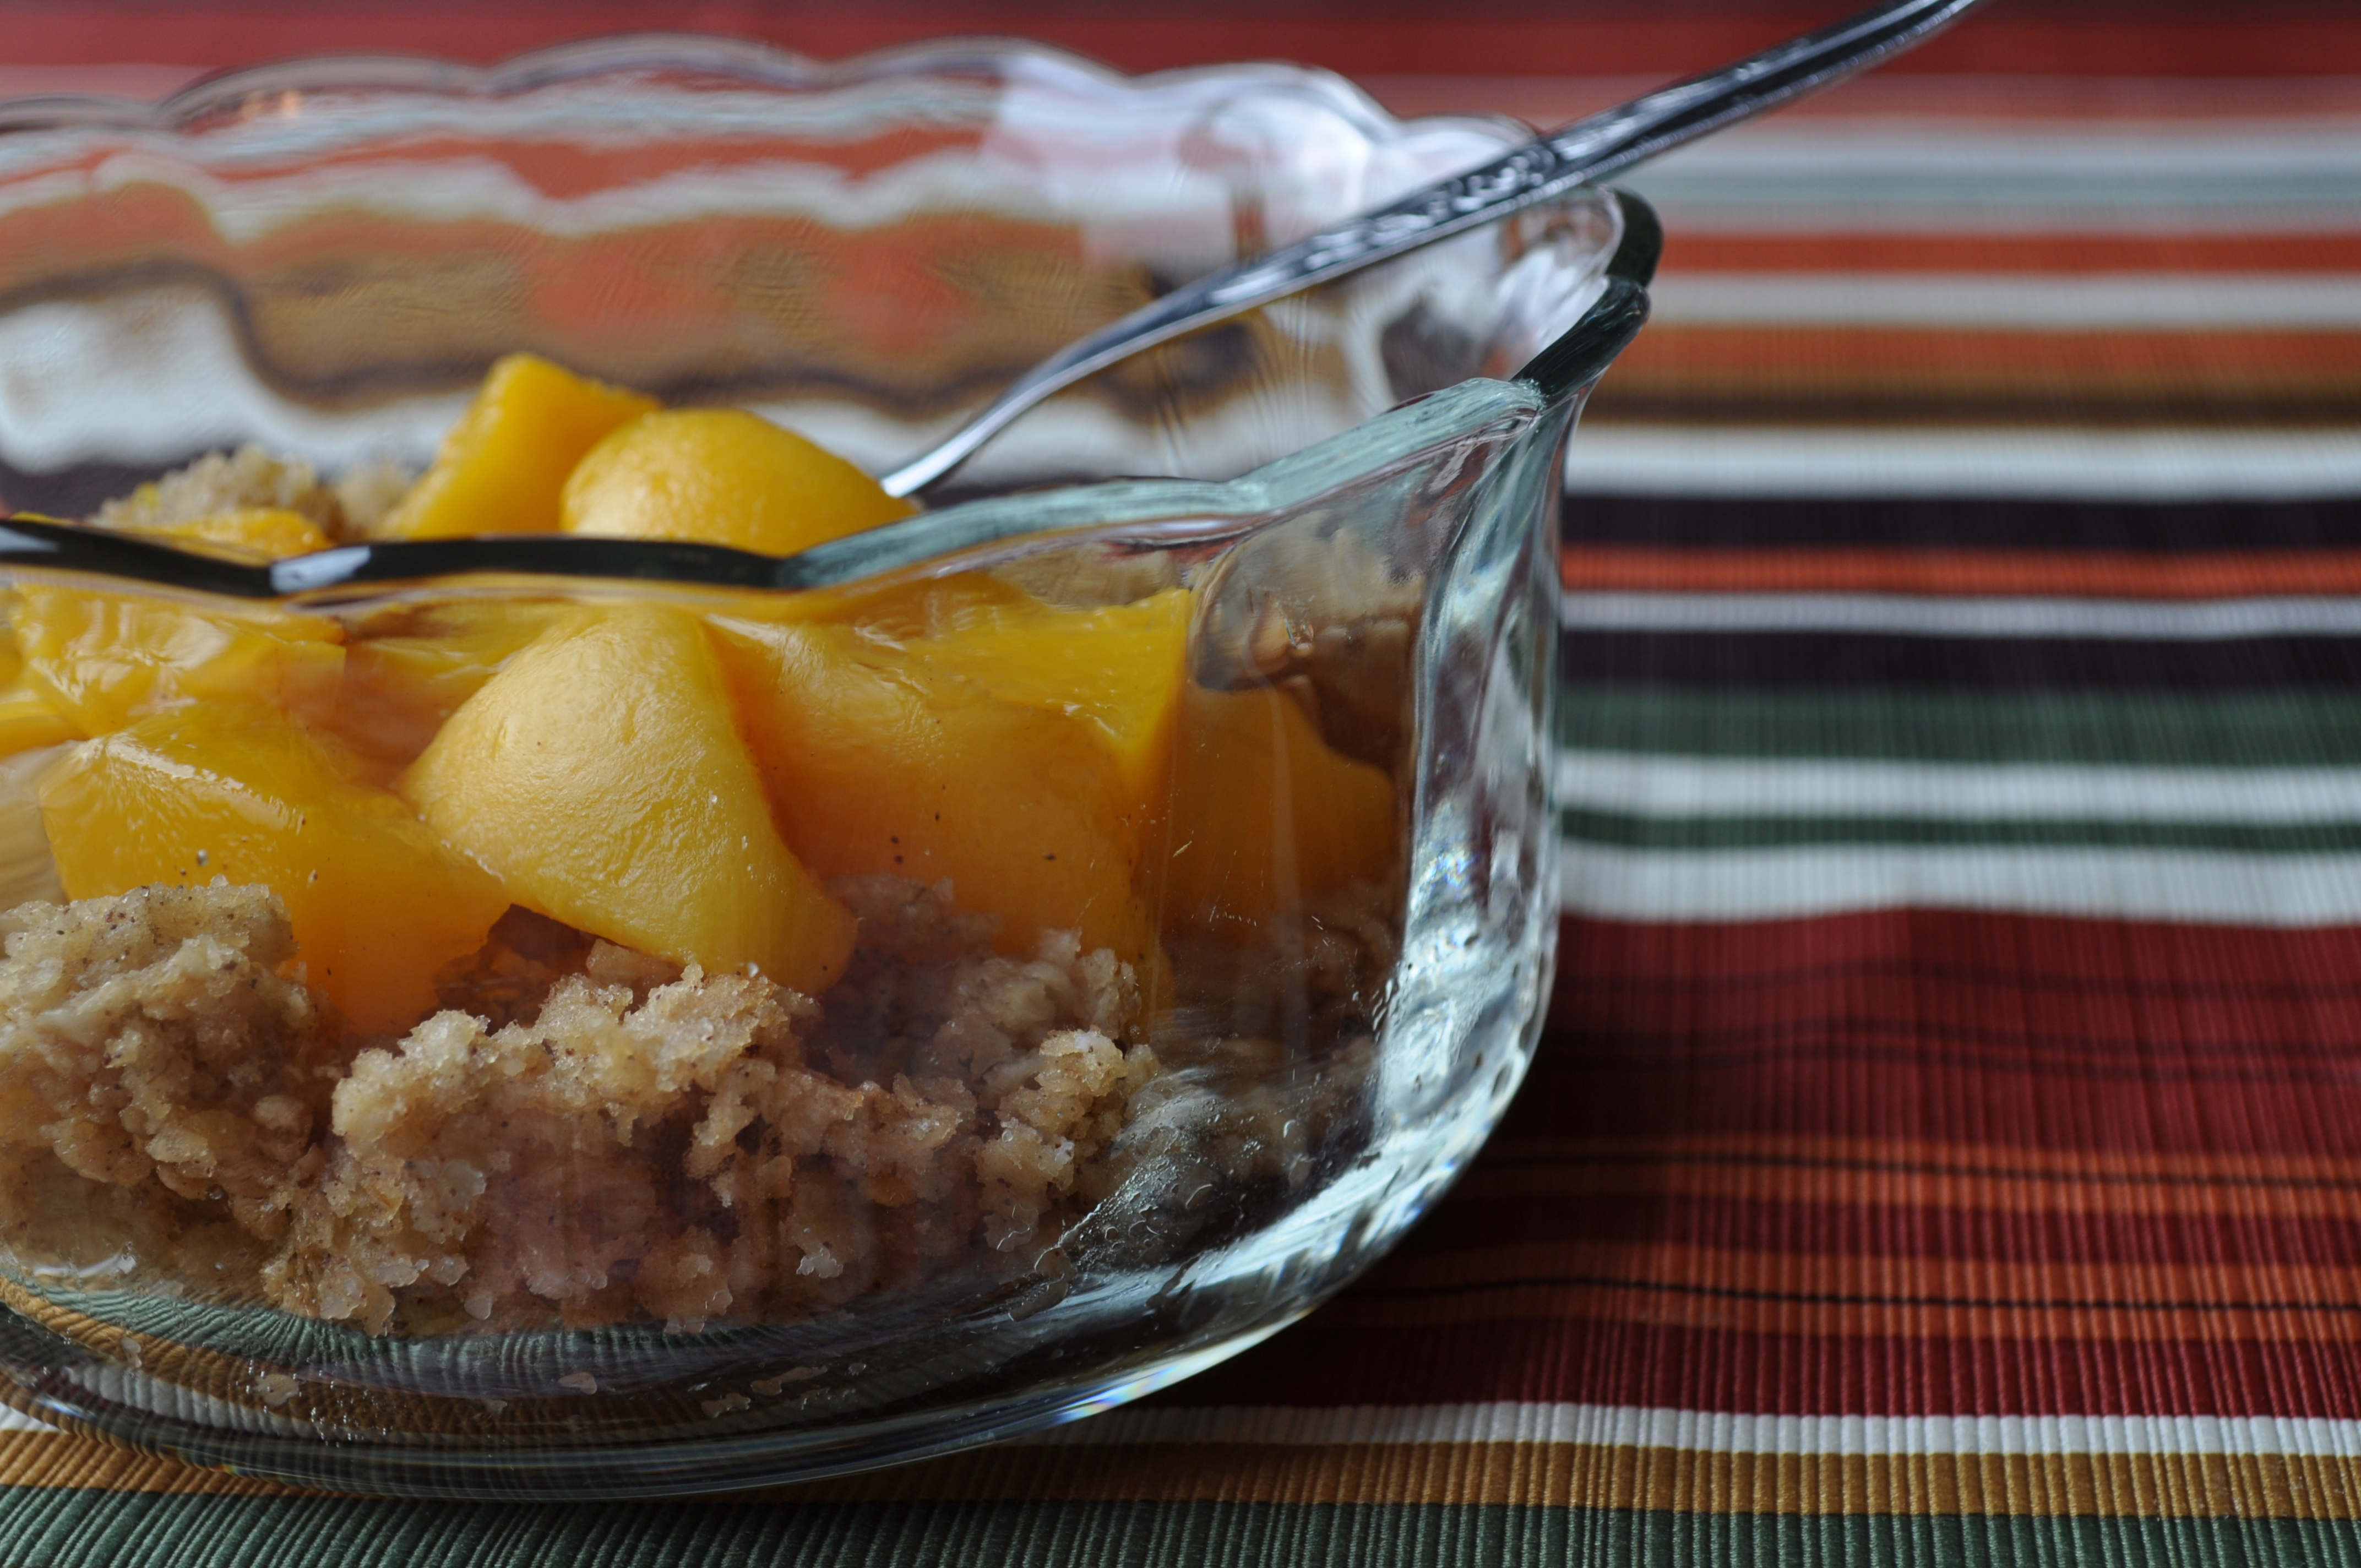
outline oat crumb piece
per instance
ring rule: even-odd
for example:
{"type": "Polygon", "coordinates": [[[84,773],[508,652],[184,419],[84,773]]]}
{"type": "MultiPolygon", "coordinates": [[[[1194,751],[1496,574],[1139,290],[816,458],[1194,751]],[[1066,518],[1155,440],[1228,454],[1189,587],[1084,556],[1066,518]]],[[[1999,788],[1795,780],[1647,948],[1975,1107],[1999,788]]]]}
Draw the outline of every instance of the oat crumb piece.
{"type": "Polygon", "coordinates": [[[176,525],[225,511],[250,508],[276,508],[298,512],[334,535],[341,531],[342,514],[334,490],[321,483],[312,466],[300,460],[280,458],[251,444],[228,455],[215,451],[134,490],[129,496],[104,503],[89,521],[97,527],[111,529],[148,529],[176,525]]]}
{"type": "Polygon", "coordinates": [[[402,497],[412,481],[409,471],[389,459],[371,459],[359,464],[331,483],[323,481],[310,464],[272,455],[250,444],[230,454],[214,452],[102,506],[89,521],[96,527],[117,530],[165,528],[229,510],[252,508],[283,509],[304,516],[334,538],[367,538],[402,497]]]}
{"type": "Polygon", "coordinates": [[[324,1164],[314,1135],[325,1120],[326,1085],[319,1074],[333,1060],[318,1011],[302,986],[280,977],[295,948],[283,904],[266,888],[151,888],[67,905],[27,904],[0,916],[6,951],[0,967],[0,1236],[32,1268],[60,1264],[86,1270],[128,1250],[142,1269],[162,1268],[234,1294],[251,1291],[262,1245],[277,1240],[324,1164]]]}
{"type": "Polygon", "coordinates": [[[331,487],[341,515],[340,536],[354,539],[376,538],[383,520],[392,512],[416,480],[414,472],[389,457],[368,459],[341,474],[331,487]]]}
{"type": "Polygon", "coordinates": [[[1029,960],[994,953],[985,927],[953,916],[939,891],[879,879],[840,888],[863,917],[862,953],[822,1009],[763,976],[685,970],[601,942],[533,1009],[500,1025],[457,1009],[435,1014],[391,1048],[361,1052],[335,1091],[325,1169],[262,1277],[272,1299],[291,1310],[385,1331],[453,1303],[487,1327],[555,1321],[587,1326],[642,1315],[687,1332],[717,1321],[793,1316],[942,1271],[986,1246],[1009,1246],[1059,1223],[1082,1168],[1122,1124],[1124,1102],[1154,1074],[1152,1054],[1115,1041],[1137,1024],[1137,985],[1110,954],[1081,954],[1071,937],[1053,938],[1029,960]]]}

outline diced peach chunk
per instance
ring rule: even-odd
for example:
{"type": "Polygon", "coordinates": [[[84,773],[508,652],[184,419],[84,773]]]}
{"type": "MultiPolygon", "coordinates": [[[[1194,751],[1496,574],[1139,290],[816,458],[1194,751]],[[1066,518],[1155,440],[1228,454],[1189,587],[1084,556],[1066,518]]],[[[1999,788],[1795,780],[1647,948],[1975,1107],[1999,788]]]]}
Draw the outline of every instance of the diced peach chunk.
{"type": "Polygon", "coordinates": [[[1046,930],[1079,930],[1085,949],[1107,947],[1133,963],[1155,954],[1155,931],[1131,889],[1142,826],[1130,815],[1117,768],[1098,736],[1069,714],[1003,700],[977,683],[927,663],[852,627],[719,620],[715,627],[751,745],[785,840],[823,876],[885,872],[930,883],[949,877],[957,907],[1002,918],[997,942],[1006,951],[1028,951],[1046,930]]]}
{"type": "Polygon", "coordinates": [[[404,765],[417,757],[445,721],[511,659],[571,609],[562,604],[500,598],[451,600],[420,606],[394,620],[389,628],[357,635],[346,647],[342,699],[334,723],[338,733],[368,757],[404,765]]]}
{"type": "Polygon", "coordinates": [[[304,515],[284,508],[258,507],[229,510],[178,522],[129,530],[186,545],[214,546],[229,554],[274,560],[326,549],[333,543],[318,525],[304,515]]]}
{"type": "Polygon", "coordinates": [[[511,900],[490,875],[447,849],[390,792],[368,785],[343,751],[263,707],[227,704],[195,706],[156,717],[71,751],[44,776],[39,791],[42,815],[64,890],[73,899],[106,896],[148,884],[199,885],[221,875],[234,884],[268,884],[284,900],[309,977],[359,1029],[374,1033],[404,1031],[434,1008],[436,971],[478,949],[511,900]]]}
{"type": "Polygon", "coordinates": [[[373,532],[379,537],[422,539],[481,534],[546,533],[560,529],[560,494],[580,458],[609,433],[660,406],[656,400],[577,376],[534,356],[518,353],[497,361],[462,417],[445,435],[433,466],[373,532]]]}
{"type": "Polygon", "coordinates": [[[343,677],[343,629],[328,618],[267,608],[203,608],[166,598],[28,585],[17,591],[11,614],[27,687],[83,736],[110,733],[151,714],[193,701],[263,703],[313,722],[333,711],[343,677]]]}
{"type": "Polygon", "coordinates": [[[648,415],[610,433],[584,457],[565,487],[562,507],[565,530],[577,534],[707,542],[780,556],[906,516],[915,510],[909,502],[889,495],[859,468],[801,436],[741,410],[675,410],[648,415]]]}
{"type": "Polygon", "coordinates": [[[1170,816],[1160,867],[1160,905],[1170,920],[1215,928],[1262,928],[1274,919],[1296,919],[1305,899],[1361,881],[1382,881],[1394,866],[1399,832],[1392,784],[1384,771],[1335,753],[1296,702],[1277,688],[1213,692],[1191,685],[1182,706],[1176,739],[1170,816]]]}
{"type": "Polygon", "coordinates": [[[20,678],[0,688],[0,758],[82,738],[78,731],[20,678]]]}
{"type": "Polygon", "coordinates": [[[781,841],[765,803],[763,784],[738,736],[720,668],[696,617],[667,606],[582,609],[554,625],[467,698],[398,785],[435,831],[500,876],[516,902],[596,935],[652,954],[722,970],[754,966],[782,983],[816,995],[843,975],[853,940],[853,920],[781,841]]]}
{"type": "Polygon", "coordinates": [[[937,633],[908,643],[912,660],[972,679],[1004,700],[1071,715],[1089,728],[1105,744],[1121,781],[1126,819],[1144,825],[1159,815],[1170,770],[1172,728],[1186,679],[1191,595],[1175,587],[1132,603],[1088,609],[1049,607],[1034,600],[972,611],[937,633]]]}

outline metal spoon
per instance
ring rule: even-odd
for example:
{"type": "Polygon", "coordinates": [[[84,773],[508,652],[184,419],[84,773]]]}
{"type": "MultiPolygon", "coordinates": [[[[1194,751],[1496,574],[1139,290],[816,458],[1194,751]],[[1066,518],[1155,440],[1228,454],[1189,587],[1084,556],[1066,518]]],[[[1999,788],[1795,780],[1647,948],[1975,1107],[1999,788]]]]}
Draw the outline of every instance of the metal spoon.
{"type": "Polygon", "coordinates": [[[1842,21],[1575,122],[1480,166],[1280,248],[1206,274],[1077,341],[1020,376],[989,405],[927,453],[880,478],[884,489],[895,496],[912,495],[941,477],[1016,419],[1045,399],[1134,353],[1434,241],[1482,225],[1854,74],[1910,48],[1953,21],[1982,0],[1887,0],[1842,21]]]}

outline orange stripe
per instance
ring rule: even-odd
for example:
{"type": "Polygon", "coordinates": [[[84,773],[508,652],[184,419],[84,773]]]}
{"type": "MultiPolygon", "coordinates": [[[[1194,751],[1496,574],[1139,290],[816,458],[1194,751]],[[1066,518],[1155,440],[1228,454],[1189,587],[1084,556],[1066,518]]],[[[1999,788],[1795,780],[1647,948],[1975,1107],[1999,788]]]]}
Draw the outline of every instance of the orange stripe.
{"type": "Polygon", "coordinates": [[[13,1431],[0,1434],[0,1486],[56,1488],[77,1487],[127,1493],[192,1494],[242,1496],[286,1495],[294,1489],[263,1479],[203,1469],[159,1455],[137,1452],[99,1439],[72,1433],[13,1431]]]}
{"type": "Polygon", "coordinates": [[[1569,544],[1561,553],[1561,583],[1571,590],[1717,593],[1828,592],[1987,597],[2014,596],[2182,599],[2361,593],[2361,551],[2295,551],[2242,554],[1787,548],[1681,550],[1569,544]]]}
{"type": "MultiPolygon", "coordinates": [[[[711,1499],[703,1506],[1001,1500],[1224,1501],[1277,1504],[1440,1504],[1647,1509],[1668,1513],[1878,1514],[1905,1516],[2361,1518],[2361,1466],[2350,1460],[2272,1454],[1764,1453],[1563,1442],[1267,1443],[1260,1442],[1113,1442],[1001,1446],[871,1474],[711,1499]]],[[[145,1494],[286,1496],[299,1489],[193,1467],[62,1433],[0,1433],[0,1485],[145,1494]]]]}

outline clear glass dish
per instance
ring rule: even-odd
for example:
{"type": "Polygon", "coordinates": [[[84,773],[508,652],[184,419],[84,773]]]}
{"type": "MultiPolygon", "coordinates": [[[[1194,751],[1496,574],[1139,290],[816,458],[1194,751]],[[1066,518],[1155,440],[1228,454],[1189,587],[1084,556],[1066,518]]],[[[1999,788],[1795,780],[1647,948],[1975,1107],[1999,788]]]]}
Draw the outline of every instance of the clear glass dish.
{"type": "MultiPolygon", "coordinates": [[[[20,663],[67,731],[0,729],[0,900],[84,898],[11,916],[0,1006],[0,1398],[38,1417],[220,1466],[352,1490],[472,1497],[673,1494],[798,1479],[928,1454],[1081,1416],[1171,1382],[1284,1328],[1384,1252],[1455,1177],[1520,1082],[1547,999],[1556,925],[1547,727],[1554,663],[1556,474],[1584,395],[1642,321],[1656,230],[1632,199],[1588,192],[1164,348],[1055,400],[989,447],[921,515],[780,560],[703,545],[534,536],[360,544],[264,563],[19,515],[0,529],[20,663]],[[440,659],[485,622],[678,628],[730,671],[734,735],[762,766],[780,836],[859,922],[860,947],[796,999],[758,970],[588,947],[619,932],[511,910],[434,981],[476,1019],[383,1000],[416,928],[463,916],[327,850],[280,878],[247,827],[144,882],[92,865],[163,864],[181,794],[144,817],[93,783],[145,729],[244,713],[257,665],[212,663],[258,620],[319,627],[326,673],[303,703],[274,685],[270,722],[325,733],[370,789],[409,788],[430,735],[371,683],[399,659],[440,659]],[[857,779],[779,714],[818,711],[819,682],[779,649],[845,647],[946,737],[857,779]],[[58,607],[173,635],[75,644],[157,683],[110,719],[60,698],[39,629],[58,607]],[[573,1049],[551,1022],[566,984],[610,1014],[607,1089],[563,1103],[500,1079],[573,1049]],[[250,1035],[134,991],[199,955],[296,1008],[250,1035]],[[967,815],[934,838],[863,839],[918,780],[967,815]],[[202,923],[257,881],[291,910],[295,940],[202,923]],[[959,644],[969,608],[1018,604],[1028,641],[959,644]],[[1170,665],[1142,678],[1117,630],[1163,616],[1170,665]],[[89,901],[158,881],[193,889],[104,921],[89,901]],[[61,948],[130,920],[136,954],[61,948]],[[1006,868],[1082,843],[1088,873],[1006,868]],[[472,1067],[429,1070],[433,1032],[472,1067]],[[695,1011],[732,985],[739,1014],[695,1011]]],[[[423,463],[488,364],[522,349],[677,403],[749,406],[878,470],[920,448],[1008,375],[1164,286],[1477,161],[1524,133],[1486,120],[1395,122],[1333,76],[1268,65],[1126,79],[1025,44],[950,42],[828,68],[715,40],[629,38],[555,49],[488,71],[385,59],[308,62],[221,79],[158,108],[75,99],[0,104],[0,497],[18,513],[71,519],[203,452],[254,444],[321,470],[423,463]]],[[[672,894],[650,865],[708,865],[695,826],[652,836],[620,743],[530,815],[590,824],[610,883],[672,894]]],[[[237,729],[219,767],[259,768],[237,729]]]]}

